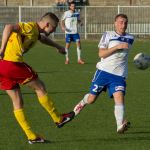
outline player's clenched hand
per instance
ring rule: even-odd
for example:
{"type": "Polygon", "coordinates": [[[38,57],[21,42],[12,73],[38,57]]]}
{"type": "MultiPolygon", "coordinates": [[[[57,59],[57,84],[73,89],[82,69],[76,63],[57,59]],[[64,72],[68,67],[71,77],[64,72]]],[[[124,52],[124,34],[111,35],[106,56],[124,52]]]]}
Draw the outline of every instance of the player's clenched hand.
{"type": "Polygon", "coordinates": [[[62,54],[66,54],[65,48],[61,46],[60,46],[58,47],[57,48],[58,52],[62,54]]]}
{"type": "Polygon", "coordinates": [[[117,49],[129,49],[129,47],[128,43],[122,43],[117,45],[117,49]]]}

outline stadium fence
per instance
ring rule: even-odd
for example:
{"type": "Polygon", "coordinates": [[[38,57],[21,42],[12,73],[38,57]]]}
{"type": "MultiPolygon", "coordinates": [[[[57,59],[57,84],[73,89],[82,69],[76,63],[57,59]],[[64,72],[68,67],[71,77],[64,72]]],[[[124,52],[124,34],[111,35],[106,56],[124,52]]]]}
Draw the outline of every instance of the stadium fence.
{"type": "MultiPolygon", "coordinates": [[[[137,36],[138,37],[146,37],[150,35],[150,6],[96,6],[79,6],[76,10],[80,11],[81,17],[81,19],[84,25],[83,26],[79,26],[79,32],[82,38],[87,39],[95,39],[100,38],[100,35],[105,31],[109,31],[114,29],[114,28],[113,24],[115,15],[119,13],[124,13],[128,15],[129,20],[127,32],[128,32],[137,36]]],[[[32,21],[36,21],[45,13],[49,11],[53,12],[54,13],[60,18],[65,10],[67,10],[67,7],[42,6],[21,6],[17,7],[1,6],[0,9],[0,32],[2,35],[2,31],[6,23],[15,23],[19,21],[25,22],[32,21]]],[[[64,38],[64,34],[61,30],[59,25],[56,31],[52,36],[53,38],[60,39],[64,38]]]]}

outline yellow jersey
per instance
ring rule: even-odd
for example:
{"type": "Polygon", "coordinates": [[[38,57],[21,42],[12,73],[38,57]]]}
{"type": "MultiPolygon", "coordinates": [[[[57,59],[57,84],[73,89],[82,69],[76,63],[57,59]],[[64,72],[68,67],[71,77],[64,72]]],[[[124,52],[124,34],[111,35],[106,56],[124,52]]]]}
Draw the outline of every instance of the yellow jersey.
{"type": "Polygon", "coordinates": [[[37,41],[39,37],[39,32],[38,27],[36,23],[37,22],[30,22],[26,23],[24,22],[20,22],[18,23],[19,27],[19,33],[13,32],[12,33],[9,38],[7,43],[3,59],[8,61],[19,62],[23,62],[23,54],[29,50],[37,41]]]}

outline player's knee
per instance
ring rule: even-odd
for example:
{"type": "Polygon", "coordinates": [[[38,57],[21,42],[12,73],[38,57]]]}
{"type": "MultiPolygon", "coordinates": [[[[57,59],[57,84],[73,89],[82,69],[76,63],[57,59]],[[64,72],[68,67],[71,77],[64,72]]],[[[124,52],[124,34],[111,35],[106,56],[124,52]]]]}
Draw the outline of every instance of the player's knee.
{"type": "Polygon", "coordinates": [[[123,104],[124,102],[124,93],[121,91],[117,91],[119,92],[115,92],[113,95],[115,103],[116,104],[123,104]]]}
{"type": "Polygon", "coordinates": [[[45,85],[40,79],[37,84],[36,85],[35,87],[34,85],[34,89],[35,91],[38,95],[41,94],[39,95],[47,93],[45,85]]]}
{"type": "Polygon", "coordinates": [[[35,91],[38,97],[41,97],[45,95],[46,93],[47,95],[47,90],[46,92],[45,88],[41,87],[42,88],[39,88],[36,90],[35,91]]]}
{"type": "Polygon", "coordinates": [[[90,99],[89,98],[88,104],[93,104],[95,101],[96,100],[90,99]]]}
{"type": "Polygon", "coordinates": [[[36,90],[38,92],[46,93],[46,88],[44,84],[43,84],[39,86],[38,86],[36,90]]]}

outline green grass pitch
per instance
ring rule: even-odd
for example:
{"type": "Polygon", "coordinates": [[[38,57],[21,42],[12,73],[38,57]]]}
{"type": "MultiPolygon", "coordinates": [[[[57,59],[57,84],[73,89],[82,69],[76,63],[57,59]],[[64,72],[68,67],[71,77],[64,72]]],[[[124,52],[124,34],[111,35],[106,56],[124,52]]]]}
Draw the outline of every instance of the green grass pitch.
{"type": "MultiPolygon", "coordinates": [[[[135,54],[143,51],[148,54],[150,54],[150,42],[145,40],[135,42],[129,56],[129,74],[127,82],[126,105],[126,116],[131,123],[131,127],[124,135],[118,135],[116,132],[116,125],[113,111],[114,107],[113,101],[109,99],[107,93],[103,93],[94,104],[88,106],[71,122],[60,129],[56,128],[54,123],[47,113],[40,105],[34,92],[26,87],[22,87],[22,89],[24,100],[24,106],[26,114],[31,125],[34,130],[51,142],[44,144],[29,145],[24,134],[14,118],[12,105],[8,96],[2,91],[0,91],[0,150],[111,150],[148,150],[150,146],[150,69],[144,70],[144,71],[136,69],[132,61],[135,54]]],[[[75,44],[72,43],[70,51],[70,58],[71,64],[67,65],[64,64],[65,59],[63,55],[58,54],[53,48],[39,44],[33,49],[25,55],[25,61],[35,69],[38,72],[39,76],[45,83],[49,94],[55,101],[57,109],[61,112],[67,112],[71,111],[76,103],[88,92],[92,77],[96,69],[95,66],[98,60],[98,41],[82,41],[82,52],[83,58],[87,63],[84,65],[77,65],[75,44]]],[[[59,43],[64,45],[64,41],[59,43]]]]}

